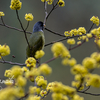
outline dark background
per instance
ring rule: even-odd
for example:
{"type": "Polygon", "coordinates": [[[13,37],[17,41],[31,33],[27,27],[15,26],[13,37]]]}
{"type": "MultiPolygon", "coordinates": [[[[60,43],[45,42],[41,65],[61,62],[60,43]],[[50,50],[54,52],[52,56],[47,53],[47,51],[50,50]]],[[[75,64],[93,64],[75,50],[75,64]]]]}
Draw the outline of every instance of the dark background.
{"type": "MultiPolygon", "coordinates": [[[[69,30],[76,28],[78,29],[80,27],[85,27],[87,31],[88,31],[92,24],[92,22],[90,22],[90,18],[94,15],[94,16],[98,16],[100,19],[100,0],[65,0],[65,7],[60,7],[53,12],[48,19],[47,24],[46,22],[46,27],[52,30],[61,34],[65,33],[63,32],[69,30]]],[[[6,43],[6,44],[10,46],[11,52],[12,53],[8,56],[4,57],[5,60],[9,61],[12,59],[12,55],[15,55],[16,58],[12,60],[15,62],[24,63],[26,58],[26,48],[27,44],[24,35],[24,33],[10,29],[6,28],[7,27],[0,26],[0,44],[2,45],[6,43]]],[[[34,17],[34,20],[31,22],[30,23],[28,30],[32,32],[33,25],[38,21],[43,21],[45,16],[43,4],[41,1],[42,0],[21,0],[22,4],[22,8],[19,11],[20,18],[22,22],[24,27],[26,27],[27,23],[27,22],[24,17],[26,13],[32,13],[34,17]]],[[[53,73],[45,78],[49,81],[47,82],[57,81],[61,82],[64,84],[71,86],[71,81],[73,81],[74,77],[70,72],[70,67],[68,66],[64,66],[61,64],[61,60],[60,58],[48,64],[52,67],[53,73]]],[[[97,49],[93,39],[92,38],[89,42],[85,43],[81,46],[75,49],[70,52],[72,57],[73,57],[78,61],[76,62],[81,64],[81,63],[84,58],[91,55],[93,52],[97,51],[97,49]]],[[[10,0],[0,0],[0,11],[3,11],[5,14],[4,18],[4,22],[8,25],[15,27],[20,29],[20,25],[17,19],[15,11],[10,9],[10,0]]],[[[45,37],[46,43],[57,40],[62,38],[62,37],[55,35],[45,30],[44,33],[45,33],[45,37]]],[[[53,54],[51,52],[51,45],[44,48],[45,54],[46,55],[42,58],[42,62],[44,62],[48,60],[53,57],[53,54]]],[[[0,62],[0,77],[3,78],[4,78],[4,74],[5,70],[11,68],[12,66],[13,65],[5,64],[1,64],[0,62]]],[[[100,100],[100,97],[92,96],[84,94],[79,94],[85,98],[85,100],[100,100]]],[[[100,89],[91,88],[89,91],[89,92],[94,93],[100,93],[100,89]]],[[[100,70],[98,69],[93,72],[94,73],[100,74],[100,70]]],[[[65,39],[65,41],[62,42],[67,46],[68,49],[68,46],[65,39]]],[[[50,11],[51,7],[52,6],[48,6],[48,11],[50,11]]],[[[47,96],[47,98],[45,98],[45,100],[50,98],[50,96],[47,96]]],[[[30,37],[29,33],[28,35],[28,39],[30,37]]],[[[96,25],[93,26],[96,27],[96,25]]]]}

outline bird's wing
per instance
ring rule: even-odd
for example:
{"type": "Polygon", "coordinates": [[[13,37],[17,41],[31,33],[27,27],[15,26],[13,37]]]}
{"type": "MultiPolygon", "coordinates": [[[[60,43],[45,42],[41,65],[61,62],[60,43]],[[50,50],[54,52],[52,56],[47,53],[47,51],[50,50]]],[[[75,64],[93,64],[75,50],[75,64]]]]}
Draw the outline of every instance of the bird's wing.
{"type": "MultiPolygon", "coordinates": [[[[42,49],[44,44],[44,39],[43,39],[43,36],[40,33],[36,33],[36,36],[35,35],[33,37],[32,36],[30,40],[31,42],[28,43],[30,44],[30,48],[29,47],[27,47],[27,50],[26,50],[27,52],[26,52],[27,53],[27,57],[34,57],[35,56],[35,52],[42,49]],[[30,50],[31,49],[31,50],[30,50]]],[[[34,33],[35,34],[35,33],[34,33]]]]}

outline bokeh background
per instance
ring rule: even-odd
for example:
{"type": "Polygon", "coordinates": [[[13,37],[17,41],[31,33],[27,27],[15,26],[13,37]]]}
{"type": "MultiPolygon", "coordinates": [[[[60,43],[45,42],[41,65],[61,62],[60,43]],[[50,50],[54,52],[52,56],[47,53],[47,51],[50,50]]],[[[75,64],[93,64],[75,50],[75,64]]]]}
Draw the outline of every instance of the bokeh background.
{"type": "MultiPolygon", "coordinates": [[[[49,17],[46,24],[46,27],[53,31],[63,34],[65,32],[63,31],[74,29],[74,28],[85,27],[87,31],[88,31],[92,24],[92,22],[90,22],[90,18],[94,15],[94,16],[98,16],[100,19],[100,0],[64,0],[65,2],[65,7],[60,7],[55,10],[49,17]]],[[[24,33],[10,29],[6,28],[7,27],[0,26],[0,44],[2,45],[6,43],[6,44],[10,46],[11,52],[12,53],[8,56],[4,57],[5,60],[10,61],[12,60],[12,55],[15,55],[16,58],[13,59],[13,63],[14,62],[24,63],[26,58],[26,48],[27,44],[24,35],[24,33]]],[[[34,17],[34,19],[30,24],[27,30],[32,32],[33,25],[38,21],[43,21],[45,16],[44,10],[44,6],[41,0],[21,0],[22,4],[22,8],[19,11],[20,18],[22,22],[24,27],[26,27],[27,23],[27,22],[24,17],[26,13],[32,13],[34,17]]],[[[49,81],[47,82],[57,81],[61,82],[64,84],[71,86],[71,82],[73,81],[74,77],[70,72],[70,67],[68,66],[63,66],[61,63],[61,59],[59,58],[54,61],[50,62],[49,64],[52,68],[53,71],[51,75],[50,75],[45,78],[49,81]]],[[[78,61],[76,62],[81,64],[81,63],[84,58],[91,55],[93,52],[97,51],[96,45],[94,43],[92,38],[89,42],[85,43],[81,46],[75,49],[70,51],[72,57],[73,57],[78,61]]],[[[20,29],[21,28],[19,23],[17,19],[15,11],[10,9],[10,0],[0,0],[0,11],[3,11],[5,14],[4,18],[4,22],[8,25],[15,27],[20,29]]],[[[55,35],[45,30],[44,31],[45,35],[45,39],[46,43],[57,40],[62,38],[62,37],[55,35]]],[[[53,45],[51,45],[44,48],[45,54],[45,55],[41,60],[41,62],[44,62],[48,60],[53,57],[53,55],[51,51],[51,46],[53,45]]],[[[0,78],[3,79],[4,79],[4,74],[5,70],[10,68],[13,66],[12,65],[0,63],[0,78]]],[[[85,94],[79,94],[85,98],[85,100],[100,100],[100,96],[93,96],[85,94]]],[[[89,91],[89,92],[94,93],[100,93],[100,89],[91,88],[89,91]]],[[[100,70],[98,69],[93,72],[94,73],[100,74],[100,70]]],[[[50,95],[45,98],[45,100],[49,99],[48,100],[52,99],[51,98],[50,95]]],[[[68,47],[69,47],[66,42],[66,40],[62,42],[68,47]]],[[[48,6],[48,10],[49,12],[52,6],[48,6]]],[[[31,34],[27,34],[29,40],[30,35],[31,34]]],[[[2,86],[4,85],[0,83],[1,87],[2,86]]],[[[30,83],[31,85],[34,83],[30,83]]],[[[96,25],[93,26],[96,27],[96,25]]],[[[0,22],[1,24],[1,20],[0,22]]]]}

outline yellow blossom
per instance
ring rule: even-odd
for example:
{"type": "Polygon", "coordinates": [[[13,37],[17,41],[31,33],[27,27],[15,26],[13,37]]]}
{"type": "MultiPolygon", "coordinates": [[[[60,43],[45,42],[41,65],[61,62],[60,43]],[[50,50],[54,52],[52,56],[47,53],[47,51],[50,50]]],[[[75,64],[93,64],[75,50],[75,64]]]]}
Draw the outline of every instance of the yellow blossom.
{"type": "Polygon", "coordinates": [[[47,84],[47,80],[45,80],[43,76],[37,76],[35,80],[38,86],[41,86],[44,90],[46,88],[47,84]]]}
{"type": "Polygon", "coordinates": [[[22,71],[25,72],[29,71],[29,69],[25,67],[22,67],[22,71]]]}
{"type": "Polygon", "coordinates": [[[47,95],[47,91],[43,90],[40,92],[40,95],[43,97],[46,93],[47,95]]]}
{"type": "Polygon", "coordinates": [[[6,79],[4,83],[5,85],[10,86],[14,84],[14,83],[13,79],[9,78],[10,79],[6,79]]]}
{"type": "Polygon", "coordinates": [[[96,67],[100,67],[100,53],[96,52],[95,52],[91,54],[91,58],[95,59],[97,64],[96,63],[96,67]]]}
{"type": "Polygon", "coordinates": [[[42,89],[35,87],[37,86],[30,86],[29,89],[29,93],[34,95],[35,94],[39,94],[41,90],[42,89]]]}
{"type": "Polygon", "coordinates": [[[92,38],[92,34],[91,33],[87,33],[89,34],[86,34],[88,38],[92,38]]]}
{"type": "Polygon", "coordinates": [[[78,29],[78,33],[79,35],[86,34],[86,29],[83,27],[79,27],[78,29]],[[81,33],[83,34],[80,34],[81,33]]]}
{"type": "Polygon", "coordinates": [[[82,77],[80,74],[76,74],[78,75],[75,75],[75,80],[77,81],[81,81],[82,77]]]}
{"type": "Polygon", "coordinates": [[[58,92],[56,93],[61,92],[62,92],[63,88],[62,89],[63,85],[61,82],[54,82],[52,85],[52,91],[54,92],[58,92]]]}
{"type": "Polygon", "coordinates": [[[29,79],[33,82],[35,78],[35,76],[36,76],[40,75],[40,71],[36,68],[32,68],[31,71],[27,71],[25,74],[25,77],[29,79]]]}
{"type": "Polygon", "coordinates": [[[79,90],[83,90],[84,89],[84,84],[81,84],[81,81],[72,81],[72,86],[80,89],[79,90]],[[81,84],[81,87],[80,87],[80,84],[81,84]],[[80,87],[80,88],[79,87],[80,87]]]}
{"type": "Polygon", "coordinates": [[[68,39],[67,42],[68,44],[73,45],[75,44],[75,39],[68,39]]]}
{"type": "Polygon", "coordinates": [[[22,1],[21,3],[20,0],[11,0],[11,3],[10,8],[13,10],[20,10],[22,5],[22,1]]]}
{"type": "Polygon", "coordinates": [[[34,95],[29,95],[29,97],[25,100],[40,100],[42,98],[40,96],[34,95]]]}
{"type": "Polygon", "coordinates": [[[52,4],[54,0],[49,0],[47,1],[50,6],[52,4]]]}
{"type": "Polygon", "coordinates": [[[36,62],[35,58],[31,57],[29,57],[25,62],[26,66],[29,67],[36,67],[36,62]]]}
{"type": "Polygon", "coordinates": [[[65,6],[65,2],[63,0],[59,0],[58,3],[58,4],[60,7],[64,7],[65,6]]]}
{"type": "Polygon", "coordinates": [[[82,40],[85,40],[87,37],[83,35],[82,38],[82,40]]]}
{"type": "Polygon", "coordinates": [[[64,58],[62,61],[63,66],[64,65],[68,65],[69,59],[68,58],[64,58]]]}
{"type": "Polygon", "coordinates": [[[55,100],[63,100],[62,97],[63,99],[63,94],[61,93],[52,93],[52,99],[55,100]]]}
{"type": "Polygon", "coordinates": [[[79,96],[80,95],[75,94],[72,98],[71,100],[84,100],[84,98],[79,96]]]}
{"type": "Polygon", "coordinates": [[[28,21],[32,21],[34,17],[33,16],[30,12],[29,14],[25,14],[25,19],[28,21]]]}
{"type": "Polygon", "coordinates": [[[85,75],[89,72],[88,71],[86,68],[79,64],[75,65],[71,68],[71,70],[72,74],[76,74],[74,75],[79,74],[80,74],[84,76],[85,75]]]}
{"type": "Polygon", "coordinates": [[[40,0],[43,2],[47,1],[49,0],[40,0]]]}
{"type": "Polygon", "coordinates": [[[83,42],[79,41],[78,40],[77,45],[81,45],[81,43],[83,42]]]}
{"type": "Polygon", "coordinates": [[[41,51],[37,51],[35,55],[35,58],[38,59],[44,56],[44,54],[45,54],[43,50],[39,50],[41,51]]]}
{"type": "Polygon", "coordinates": [[[73,67],[77,62],[75,58],[71,58],[68,62],[69,65],[73,67]]]}
{"type": "Polygon", "coordinates": [[[93,16],[90,20],[91,21],[98,26],[99,24],[99,18],[97,16],[93,16]]]}
{"type": "Polygon", "coordinates": [[[97,88],[100,87],[100,76],[96,74],[90,74],[86,76],[86,79],[85,79],[88,85],[92,86],[97,88]]]}
{"type": "Polygon", "coordinates": [[[82,63],[84,67],[88,69],[92,69],[96,67],[96,60],[92,58],[88,57],[85,58],[85,60],[84,58],[82,63]]]}
{"type": "Polygon", "coordinates": [[[100,40],[96,40],[96,44],[100,47],[100,40]]]}
{"type": "Polygon", "coordinates": [[[42,64],[39,68],[41,74],[48,75],[52,72],[51,66],[50,68],[49,65],[45,64],[42,64]]]}
{"type": "Polygon", "coordinates": [[[11,70],[6,70],[4,76],[7,77],[12,77],[13,76],[11,70]]]}
{"type": "Polygon", "coordinates": [[[75,94],[76,94],[76,89],[72,87],[64,85],[63,85],[62,89],[63,88],[62,94],[63,93],[65,95],[67,95],[71,97],[75,94]]]}
{"type": "Polygon", "coordinates": [[[65,31],[64,34],[66,37],[70,37],[68,36],[72,37],[73,36],[73,32],[67,31],[65,31]]]}
{"type": "Polygon", "coordinates": [[[5,56],[10,54],[10,50],[9,46],[5,44],[6,45],[1,46],[0,44],[0,54],[1,56],[5,56]]]}
{"type": "Polygon", "coordinates": [[[37,83],[40,79],[44,79],[44,77],[43,76],[37,76],[35,80],[37,83]]]}
{"type": "Polygon", "coordinates": [[[68,50],[64,45],[63,43],[59,42],[56,43],[55,42],[51,48],[52,52],[54,53],[54,57],[57,57],[61,55],[63,57],[69,57],[70,59],[70,54],[68,50]]]}
{"type": "Polygon", "coordinates": [[[50,90],[51,92],[52,88],[52,87],[54,83],[54,82],[52,82],[48,84],[46,90],[49,91],[50,90]]]}
{"type": "Polygon", "coordinates": [[[18,86],[25,86],[27,81],[26,78],[22,77],[23,76],[18,76],[17,81],[18,86]]]}
{"type": "Polygon", "coordinates": [[[20,66],[13,66],[11,69],[12,74],[13,76],[11,77],[17,78],[18,76],[23,74],[22,70],[20,66]]]}
{"type": "Polygon", "coordinates": [[[0,10],[0,17],[5,15],[3,11],[2,13],[0,10]]]}
{"type": "Polygon", "coordinates": [[[78,30],[76,29],[72,29],[70,32],[71,34],[75,36],[78,35],[78,30]]]}

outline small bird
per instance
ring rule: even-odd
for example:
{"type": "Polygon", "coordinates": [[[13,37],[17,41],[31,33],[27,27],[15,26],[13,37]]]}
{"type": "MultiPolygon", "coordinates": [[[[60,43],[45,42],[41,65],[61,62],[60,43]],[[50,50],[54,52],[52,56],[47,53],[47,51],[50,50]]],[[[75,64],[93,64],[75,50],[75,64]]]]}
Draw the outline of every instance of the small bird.
{"type": "Polygon", "coordinates": [[[41,50],[43,49],[45,43],[44,32],[43,32],[44,25],[43,22],[40,21],[36,23],[35,24],[33,28],[33,32],[32,35],[30,36],[30,40],[29,40],[29,46],[27,46],[27,48],[26,48],[26,55],[27,55],[27,57],[34,57],[35,58],[35,53],[36,53],[36,51],[41,50]],[[30,47],[29,47],[30,46],[30,47]]]}

